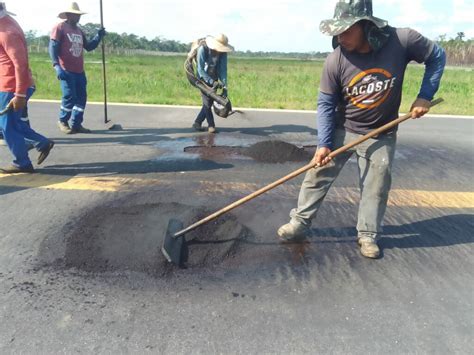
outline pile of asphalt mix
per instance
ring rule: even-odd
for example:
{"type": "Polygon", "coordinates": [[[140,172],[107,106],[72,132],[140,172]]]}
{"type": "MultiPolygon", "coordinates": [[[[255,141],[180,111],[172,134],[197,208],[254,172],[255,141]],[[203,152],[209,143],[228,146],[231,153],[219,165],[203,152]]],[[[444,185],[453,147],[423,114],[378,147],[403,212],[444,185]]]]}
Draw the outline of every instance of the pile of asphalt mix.
{"type": "Polygon", "coordinates": [[[282,163],[290,161],[309,161],[311,158],[311,154],[304,149],[289,143],[277,140],[271,140],[259,142],[245,149],[244,154],[259,162],[270,163],[282,163]]]}
{"type": "MultiPolygon", "coordinates": [[[[164,275],[171,267],[162,254],[161,249],[168,225],[169,220],[173,218],[182,221],[185,227],[208,215],[210,211],[203,209],[176,203],[158,203],[109,208],[99,207],[95,210],[88,212],[79,222],[77,228],[70,232],[67,238],[65,260],[66,267],[72,267],[91,272],[118,271],[135,271],[158,275],[164,275]]],[[[188,258],[186,266],[190,268],[199,268],[213,266],[235,256],[242,241],[249,237],[250,232],[231,215],[226,215],[185,235],[188,246],[188,258]]]]}

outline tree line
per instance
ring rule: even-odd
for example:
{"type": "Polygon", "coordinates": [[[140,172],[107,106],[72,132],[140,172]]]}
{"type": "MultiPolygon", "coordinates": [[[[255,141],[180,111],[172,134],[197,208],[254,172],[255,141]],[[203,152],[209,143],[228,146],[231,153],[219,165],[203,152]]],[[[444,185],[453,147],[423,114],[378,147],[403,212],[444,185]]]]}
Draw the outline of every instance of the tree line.
{"type": "MultiPolygon", "coordinates": [[[[165,39],[160,36],[154,38],[150,40],[143,36],[138,36],[134,34],[110,32],[108,30],[105,42],[106,51],[113,54],[134,55],[139,54],[178,53],[187,53],[191,47],[191,43],[185,43],[178,41],[165,39]]],[[[291,58],[308,59],[325,58],[328,53],[324,52],[317,52],[301,53],[293,52],[289,53],[277,52],[268,52],[260,51],[256,52],[248,51],[237,51],[232,54],[241,57],[270,58],[291,58]]],[[[33,52],[43,52],[47,51],[49,40],[49,35],[38,35],[36,31],[26,31],[25,35],[29,49],[33,52]]],[[[101,24],[87,23],[81,26],[81,28],[88,38],[92,38],[97,32],[101,24]]]]}
{"type": "MultiPolygon", "coordinates": [[[[178,41],[165,39],[160,36],[154,38],[150,40],[143,36],[125,33],[107,32],[105,43],[107,53],[129,55],[144,54],[175,53],[187,53],[190,49],[192,43],[185,43],[178,41]]],[[[437,38],[437,42],[446,50],[448,59],[448,64],[453,65],[474,65],[474,39],[465,39],[465,32],[459,32],[455,38],[448,39],[446,35],[442,35],[437,38]]],[[[309,60],[325,58],[329,52],[309,52],[305,53],[293,52],[270,52],[260,51],[256,52],[248,51],[237,51],[232,54],[240,57],[263,58],[293,58],[309,60]]],[[[36,31],[27,31],[25,34],[30,51],[39,52],[47,51],[49,40],[49,35],[38,35],[36,31]]],[[[81,27],[88,38],[92,38],[97,32],[101,24],[87,23],[81,27]]]]}
{"type": "Polygon", "coordinates": [[[455,38],[447,39],[447,35],[442,35],[438,37],[437,42],[445,49],[447,56],[447,60],[449,65],[474,65],[474,39],[465,39],[465,32],[458,32],[455,38]]]}
{"type": "MultiPolygon", "coordinates": [[[[163,52],[185,53],[189,50],[190,45],[178,41],[165,39],[161,37],[156,37],[152,40],[132,34],[124,33],[120,34],[113,32],[107,32],[106,41],[105,40],[107,52],[120,54],[120,50],[137,50],[163,52]]],[[[39,52],[44,50],[48,47],[49,39],[49,35],[37,35],[37,31],[26,31],[25,36],[30,50],[39,52]]],[[[97,32],[100,27],[100,24],[87,23],[87,24],[81,26],[81,28],[88,38],[92,38],[97,32]]]]}

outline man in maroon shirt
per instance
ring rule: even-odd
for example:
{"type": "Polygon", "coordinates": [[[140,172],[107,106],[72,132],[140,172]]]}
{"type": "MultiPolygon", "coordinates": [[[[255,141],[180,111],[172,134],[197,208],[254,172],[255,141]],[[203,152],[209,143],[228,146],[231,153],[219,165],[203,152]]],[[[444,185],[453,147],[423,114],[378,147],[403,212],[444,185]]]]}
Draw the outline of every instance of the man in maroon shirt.
{"type": "Polygon", "coordinates": [[[49,50],[50,56],[63,93],[58,125],[61,131],[67,134],[82,133],[90,133],[91,131],[83,126],[83,117],[87,99],[87,81],[84,69],[84,64],[83,49],[90,51],[94,50],[98,45],[105,34],[105,30],[101,28],[92,40],[88,41],[85,35],[78,25],[81,15],[86,14],[79,9],[79,5],[75,2],[71,4],[70,8],[58,15],[59,18],[65,20],[56,25],[51,32],[49,50]]]}

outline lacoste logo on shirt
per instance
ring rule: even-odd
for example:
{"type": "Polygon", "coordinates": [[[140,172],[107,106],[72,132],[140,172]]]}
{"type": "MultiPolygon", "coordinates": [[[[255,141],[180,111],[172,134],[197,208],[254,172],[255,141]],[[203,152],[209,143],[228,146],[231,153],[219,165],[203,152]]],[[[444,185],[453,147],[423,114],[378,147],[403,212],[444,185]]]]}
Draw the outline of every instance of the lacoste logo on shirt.
{"type": "Polygon", "coordinates": [[[380,68],[374,68],[369,70],[363,71],[354,77],[349,84],[344,90],[345,94],[349,98],[353,105],[363,109],[371,109],[377,107],[385,101],[391,92],[395,84],[397,78],[392,76],[392,74],[385,70],[380,68]]]}

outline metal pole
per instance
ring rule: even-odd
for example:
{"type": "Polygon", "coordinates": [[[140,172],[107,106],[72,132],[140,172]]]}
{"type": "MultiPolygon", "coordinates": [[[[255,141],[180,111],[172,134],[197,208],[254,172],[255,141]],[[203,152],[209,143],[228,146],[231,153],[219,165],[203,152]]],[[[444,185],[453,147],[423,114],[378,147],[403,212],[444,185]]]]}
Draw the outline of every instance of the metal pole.
{"type": "MultiPolygon", "coordinates": [[[[101,42],[102,46],[102,63],[103,79],[104,101],[104,122],[106,125],[109,121],[108,119],[107,104],[107,90],[106,73],[105,52],[105,42],[103,37],[101,42]]],[[[103,13],[103,7],[102,0],[100,0],[100,14],[101,28],[104,28],[103,13]]]]}

